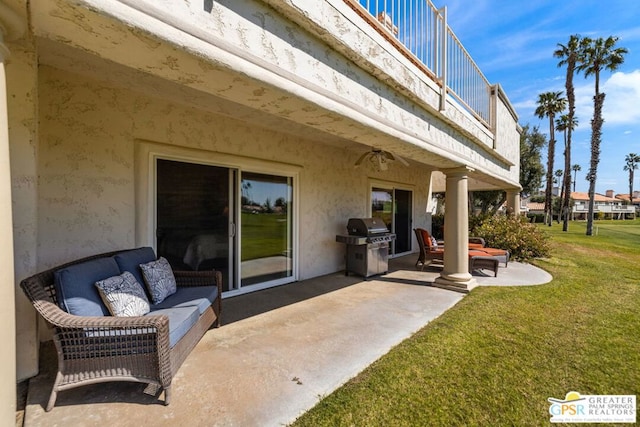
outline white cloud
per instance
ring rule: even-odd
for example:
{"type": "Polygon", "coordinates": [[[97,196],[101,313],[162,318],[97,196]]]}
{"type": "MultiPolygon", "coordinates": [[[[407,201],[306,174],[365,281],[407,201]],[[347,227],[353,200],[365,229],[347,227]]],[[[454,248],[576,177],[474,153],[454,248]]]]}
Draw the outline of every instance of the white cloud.
{"type": "MultiPolygon", "coordinates": [[[[640,70],[635,70],[629,73],[619,72],[615,73],[605,80],[601,81],[601,91],[606,94],[603,111],[604,120],[606,124],[613,125],[637,124],[640,120],[640,70]]],[[[593,113],[593,104],[594,84],[591,76],[586,82],[580,84],[576,84],[575,90],[576,98],[576,115],[579,117],[580,127],[589,126],[593,113]]],[[[578,82],[577,78],[574,82],[578,82]]]]}
{"type": "Polygon", "coordinates": [[[615,72],[605,84],[603,89],[606,95],[603,113],[607,123],[625,124],[636,123],[640,122],[640,70],[635,70],[631,73],[615,72]]]}

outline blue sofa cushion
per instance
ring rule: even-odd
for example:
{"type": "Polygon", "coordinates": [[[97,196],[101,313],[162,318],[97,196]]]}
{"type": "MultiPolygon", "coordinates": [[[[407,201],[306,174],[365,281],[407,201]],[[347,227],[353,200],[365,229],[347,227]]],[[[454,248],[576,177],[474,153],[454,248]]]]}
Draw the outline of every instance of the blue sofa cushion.
{"type": "Polygon", "coordinates": [[[54,273],[54,284],[56,291],[58,302],[61,308],[70,314],[82,316],[101,316],[110,315],[109,311],[102,300],[95,285],[97,281],[103,280],[120,274],[119,268],[116,262],[113,258],[100,258],[69,266],[59,270],[54,273]]]}
{"type": "Polygon", "coordinates": [[[164,300],[158,304],[152,305],[151,310],[156,310],[174,307],[186,307],[193,306],[197,307],[200,315],[204,313],[207,308],[214,302],[218,294],[218,290],[217,286],[197,286],[193,287],[179,287],[175,293],[169,296],[164,300]]]}
{"type": "Polygon", "coordinates": [[[156,256],[152,247],[143,247],[134,249],[116,254],[114,258],[121,272],[128,271],[133,274],[137,282],[144,285],[145,283],[140,265],[156,260],[156,256]]]}
{"type": "Polygon", "coordinates": [[[148,313],[147,316],[160,315],[167,315],[169,318],[169,335],[170,347],[172,347],[189,331],[192,326],[196,324],[199,318],[199,313],[197,307],[193,306],[188,307],[181,307],[153,310],[148,313]]]}

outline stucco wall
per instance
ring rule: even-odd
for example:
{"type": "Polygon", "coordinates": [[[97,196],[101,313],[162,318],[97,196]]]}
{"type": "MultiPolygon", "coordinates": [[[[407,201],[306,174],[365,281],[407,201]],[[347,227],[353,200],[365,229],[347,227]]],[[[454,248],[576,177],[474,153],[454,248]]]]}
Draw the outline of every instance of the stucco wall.
{"type": "Polygon", "coordinates": [[[87,0],[96,14],[77,6],[61,8],[59,4],[43,1],[34,8],[35,31],[42,37],[61,40],[84,51],[95,52],[110,60],[138,70],[143,70],[200,90],[349,139],[360,140],[365,137],[373,144],[433,166],[447,168],[468,165],[481,174],[497,177],[509,186],[517,186],[517,174],[505,166],[502,160],[483,148],[493,146],[492,133],[451,103],[443,113],[438,113],[433,83],[399,54],[342,2],[271,2],[272,9],[260,1],[182,2],[136,0],[114,1],[87,0]],[[73,25],[73,17],[64,17],[72,12],[83,18],[84,26],[73,25]],[[204,68],[210,78],[202,79],[204,68]]]}
{"type": "Polygon", "coordinates": [[[37,112],[37,63],[32,40],[23,44],[11,44],[12,54],[7,65],[8,95],[11,185],[12,186],[11,205],[13,216],[13,251],[15,278],[13,282],[15,294],[16,328],[16,352],[18,359],[16,374],[18,380],[37,374],[38,342],[35,332],[37,319],[35,310],[18,285],[20,280],[32,274],[37,267],[37,128],[38,121],[37,112]]]}
{"type": "Polygon", "coordinates": [[[300,279],[340,270],[343,265],[343,247],[335,242],[335,235],[344,232],[347,217],[367,215],[370,178],[395,182],[415,190],[414,220],[416,225],[426,225],[425,212],[430,173],[426,168],[406,167],[397,163],[384,173],[374,173],[365,166],[355,169],[352,165],[361,153],[318,143],[259,128],[243,122],[120,88],[111,87],[91,79],[48,67],[41,67],[39,76],[40,114],[38,233],[40,269],[84,255],[144,243],[136,241],[134,145],[137,138],[211,152],[245,156],[300,166],[300,279]]]}

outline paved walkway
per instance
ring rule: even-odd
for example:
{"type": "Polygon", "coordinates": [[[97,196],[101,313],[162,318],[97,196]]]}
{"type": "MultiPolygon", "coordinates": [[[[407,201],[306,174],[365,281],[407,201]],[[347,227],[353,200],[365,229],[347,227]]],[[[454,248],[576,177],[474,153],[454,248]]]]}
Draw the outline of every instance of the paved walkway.
{"type": "MultiPolygon", "coordinates": [[[[144,385],[132,383],[109,383],[87,386],[59,393],[56,407],[49,413],[44,412],[53,379],[53,372],[44,372],[30,381],[24,422],[26,426],[140,426],[144,425],[233,426],[279,426],[288,424],[384,354],[461,300],[464,294],[428,286],[439,273],[433,270],[418,273],[413,266],[416,255],[392,260],[390,274],[364,281],[360,278],[337,273],[297,283],[223,300],[223,327],[209,331],[187,359],[174,379],[172,404],[166,407],[156,397],[143,394],[144,385]]],[[[548,274],[530,265],[509,262],[508,268],[501,267],[497,278],[476,275],[479,285],[529,285],[546,283],[552,279],[548,274]]],[[[42,366],[55,366],[55,357],[50,346],[44,346],[42,366]]]]}

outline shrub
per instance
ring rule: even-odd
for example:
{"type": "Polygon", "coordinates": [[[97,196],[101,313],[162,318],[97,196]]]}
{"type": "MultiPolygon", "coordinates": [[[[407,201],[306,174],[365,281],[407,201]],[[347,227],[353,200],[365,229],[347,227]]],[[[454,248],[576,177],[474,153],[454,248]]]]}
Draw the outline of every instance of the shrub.
{"type": "Polygon", "coordinates": [[[529,214],[531,213],[527,214],[527,218],[529,219],[529,222],[536,223],[543,223],[544,221],[544,214],[529,214]]]}
{"type": "Polygon", "coordinates": [[[443,233],[444,223],[444,214],[436,214],[432,216],[432,236],[437,239],[443,239],[444,231],[443,233]]]}
{"type": "Polygon", "coordinates": [[[482,223],[474,228],[469,235],[485,238],[487,246],[497,248],[509,250],[512,259],[520,261],[527,261],[535,258],[548,256],[550,252],[549,237],[542,229],[530,223],[528,219],[522,216],[500,215],[496,215],[485,219],[482,223]]]}

